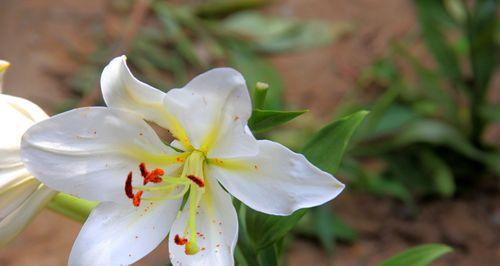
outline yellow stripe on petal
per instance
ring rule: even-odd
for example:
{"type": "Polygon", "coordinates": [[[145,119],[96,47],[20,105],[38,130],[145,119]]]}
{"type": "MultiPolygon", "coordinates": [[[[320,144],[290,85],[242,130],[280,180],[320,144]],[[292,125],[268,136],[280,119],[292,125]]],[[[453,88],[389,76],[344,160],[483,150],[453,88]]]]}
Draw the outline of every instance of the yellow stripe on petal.
{"type": "Polygon", "coordinates": [[[258,165],[250,165],[247,163],[243,161],[231,159],[227,159],[209,158],[211,159],[207,159],[207,163],[211,165],[213,165],[226,169],[231,170],[244,171],[248,171],[254,169],[254,170],[258,170],[258,165]]]}
{"type": "Polygon", "coordinates": [[[153,154],[146,152],[143,150],[135,148],[130,148],[123,151],[127,154],[132,157],[137,158],[141,161],[143,161],[149,163],[161,165],[169,165],[177,163],[183,163],[188,155],[190,154],[188,153],[182,153],[173,155],[163,154],[153,154]]]}

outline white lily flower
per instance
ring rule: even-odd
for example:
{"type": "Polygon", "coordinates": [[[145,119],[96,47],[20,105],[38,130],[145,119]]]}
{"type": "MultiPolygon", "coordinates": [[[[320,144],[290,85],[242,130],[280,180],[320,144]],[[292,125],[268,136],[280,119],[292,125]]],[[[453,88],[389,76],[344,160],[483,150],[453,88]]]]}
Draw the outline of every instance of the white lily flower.
{"type": "Polygon", "coordinates": [[[246,125],[252,111],[250,98],[242,75],[231,68],[213,69],[196,77],[184,87],[164,93],[136,79],[126,66],[126,57],[114,58],[104,70],[101,77],[102,92],[107,106],[76,109],[53,117],[34,126],[23,136],[22,157],[29,170],[49,187],[84,198],[103,202],[95,208],[84,225],[73,247],[69,261],[69,265],[124,265],[133,263],[149,253],[169,234],[170,259],[174,265],[234,265],[233,255],[238,233],[237,216],[228,192],[255,210],[274,215],[288,215],[298,209],[319,205],[336,197],[345,186],[332,176],[309,163],[304,156],[293,152],[280,144],[265,140],[256,140],[246,125]],[[169,130],[177,140],[166,146],[145,121],[153,122],[169,130]],[[186,195],[186,205],[182,204],[186,195]]]}
{"type": "MultiPolygon", "coordinates": [[[[0,134],[0,246],[4,245],[13,239],[25,228],[34,217],[46,204],[54,196],[55,192],[43,185],[30,174],[22,162],[20,156],[20,149],[21,139],[26,130],[34,124],[48,117],[40,108],[31,102],[24,99],[3,94],[0,94],[0,123],[2,127],[0,134]]],[[[3,74],[10,64],[6,61],[0,60],[0,89],[1,87],[3,74]]]]}

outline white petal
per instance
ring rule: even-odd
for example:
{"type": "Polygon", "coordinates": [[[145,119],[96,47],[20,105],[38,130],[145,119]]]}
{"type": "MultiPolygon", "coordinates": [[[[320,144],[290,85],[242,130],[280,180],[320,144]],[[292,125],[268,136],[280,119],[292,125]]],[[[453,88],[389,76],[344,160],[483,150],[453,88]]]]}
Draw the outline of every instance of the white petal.
{"type": "Polygon", "coordinates": [[[173,89],[168,92],[164,99],[165,108],[176,117],[180,124],[186,131],[192,145],[197,149],[208,151],[208,156],[226,158],[257,154],[256,140],[252,135],[245,131],[246,124],[251,114],[251,100],[243,78],[239,72],[229,68],[217,68],[204,73],[196,77],[181,89],[173,89]]]}
{"type": "Polygon", "coordinates": [[[206,184],[206,190],[200,204],[196,221],[197,229],[199,233],[198,240],[197,239],[200,250],[196,255],[185,255],[185,247],[175,244],[174,238],[177,233],[181,237],[187,222],[189,209],[187,204],[181,215],[181,217],[175,221],[170,232],[169,239],[169,245],[170,257],[172,265],[186,265],[209,266],[216,265],[221,266],[234,265],[233,252],[237,241],[238,231],[238,222],[236,212],[232,204],[231,197],[223,190],[215,179],[209,178],[206,184]]]}
{"type": "Polygon", "coordinates": [[[48,116],[39,106],[28,100],[18,97],[2,94],[0,94],[0,97],[4,100],[21,115],[34,122],[37,122],[48,118],[48,116]]]}
{"type": "MultiPolygon", "coordinates": [[[[15,210],[29,197],[36,191],[40,184],[40,182],[33,177],[28,174],[23,178],[19,178],[15,175],[15,179],[8,178],[8,183],[0,187],[0,220],[6,217],[15,210]]],[[[6,181],[1,180],[2,184],[6,181]]]]}
{"type": "Polygon", "coordinates": [[[56,193],[56,192],[40,184],[40,187],[18,207],[15,211],[11,213],[5,218],[0,222],[0,246],[4,245],[9,242],[23,230],[29,223],[33,218],[51,199],[56,193]]]}
{"type": "Polygon", "coordinates": [[[19,153],[21,138],[25,131],[37,121],[44,119],[48,116],[37,106],[26,100],[16,97],[0,94],[0,123],[2,129],[0,141],[0,172],[8,168],[16,167],[21,163],[19,153]]]}
{"type": "Polygon", "coordinates": [[[126,178],[129,172],[133,172],[135,186],[141,183],[139,164],[144,161],[149,169],[159,167],[166,169],[169,160],[176,157],[172,149],[163,144],[151,127],[136,114],[122,110],[99,107],[77,109],[60,114],[39,123],[29,129],[23,137],[21,154],[24,162],[29,171],[36,177],[51,188],[94,201],[109,201],[130,203],[124,192],[124,186],[126,178]]]}
{"type": "Polygon", "coordinates": [[[128,206],[124,206],[109,202],[99,204],[92,212],[80,232],[73,246],[68,263],[71,266],[86,266],[90,265],[97,266],[126,265],[132,264],[149,253],[159,245],[167,235],[175,218],[181,202],[180,200],[172,201],[166,201],[157,202],[143,202],[140,207],[128,206]]]}
{"type": "Polygon", "coordinates": [[[108,107],[124,109],[138,113],[147,120],[152,121],[163,127],[168,126],[164,113],[163,100],[165,93],[147,84],[140,81],[133,76],[127,65],[125,56],[121,56],[113,59],[104,69],[101,76],[101,84],[103,97],[108,107]]]}
{"type": "Polygon", "coordinates": [[[316,206],[324,203],[336,197],[343,190],[344,185],[328,173],[322,171],[310,163],[303,155],[295,153],[282,145],[271,141],[261,140],[259,144],[259,152],[258,156],[229,160],[222,160],[217,165],[209,165],[209,175],[216,177],[231,194],[255,210],[274,215],[289,215],[298,209],[316,206]]]}

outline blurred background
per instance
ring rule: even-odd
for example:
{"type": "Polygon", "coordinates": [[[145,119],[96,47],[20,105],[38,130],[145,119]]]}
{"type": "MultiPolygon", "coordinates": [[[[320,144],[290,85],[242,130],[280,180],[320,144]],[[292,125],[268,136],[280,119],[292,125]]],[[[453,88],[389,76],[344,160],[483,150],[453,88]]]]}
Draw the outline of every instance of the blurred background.
{"type": "MultiPolygon", "coordinates": [[[[434,265],[500,265],[500,76],[496,70],[499,41],[498,0],[425,0],[413,1],[391,0],[308,0],[241,0],[183,1],[109,0],[66,1],[60,0],[0,0],[0,58],[10,61],[12,66],[6,76],[4,93],[31,99],[52,115],[75,107],[102,104],[98,81],[103,66],[114,56],[127,54],[129,63],[139,78],[164,90],[181,86],[196,74],[215,66],[231,66],[244,73],[251,91],[257,81],[269,82],[270,88],[265,106],[270,109],[309,110],[309,112],[282,126],[259,134],[298,150],[306,139],[328,122],[357,110],[364,109],[372,111],[354,137],[336,177],[348,185],[348,189],[333,202],[310,211],[287,238],[285,265],[372,265],[409,247],[421,244],[437,242],[452,246],[455,250],[438,261],[434,265]]],[[[0,265],[64,265],[81,224],[45,209],[21,236],[0,252],[0,265]]],[[[167,246],[163,245],[136,265],[168,265],[167,246]]]]}

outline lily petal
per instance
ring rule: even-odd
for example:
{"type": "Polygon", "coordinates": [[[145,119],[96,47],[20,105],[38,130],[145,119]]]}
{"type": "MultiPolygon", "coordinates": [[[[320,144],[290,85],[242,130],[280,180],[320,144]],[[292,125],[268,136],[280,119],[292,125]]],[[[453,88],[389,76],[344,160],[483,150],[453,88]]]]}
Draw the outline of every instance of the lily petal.
{"type": "Polygon", "coordinates": [[[207,184],[206,189],[197,211],[196,222],[198,233],[197,243],[198,241],[199,252],[193,255],[185,255],[185,246],[177,245],[174,240],[176,234],[182,236],[186,225],[189,213],[188,205],[183,211],[180,218],[175,221],[170,232],[169,243],[170,258],[173,265],[197,265],[204,266],[218,265],[222,266],[229,265],[234,265],[233,252],[237,241],[238,229],[238,222],[236,212],[232,204],[230,195],[226,193],[214,178],[209,178],[207,184]]]}
{"type": "Polygon", "coordinates": [[[206,72],[196,77],[183,88],[169,90],[164,99],[164,104],[169,113],[174,115],[186,131],[192,146],[207,153],[207,157],[214,157],[227,158],[252,155],[257,153],[256,141],[252,134],[245,131],[245,126],[251,114],[251,100],[242,75],[234,69],[228,68],[218,68],[206,72]]]}
{"type": "Polygon", "coordinates": [[[142,258],[153,250],[165,239],[172,224],[176,216],[181,200],[174,201],[148,202],[138,207],[117,205],[111,202],[100,203],[92,212],[80,232],[73,246],[69,259],[68,265],[73,266],[83,266],[92,265],[97,266],[128,265],[133,263],[142,258]]]}
{"type": "Polygon", "coordinates": [[[215,176],[228,191],[234,196],[250,207],[258,211],[274,215],[288,215],[299,209],[320,205],[336,197],[345,186],[331,175],[319,169],[313,165],[302,155],[293,152],[281,144],[265,140],[258,140],[259,154],[255,156],[230,160],[213,160],[209,167],[209,175],[215,176]]]}
{"type": "Polygon", "coordinates": [[[27,198],[15,211],[11,213],[5,218],[0,221],[0,246],[4,245],[9,242],[17,236],[29,223],[35,216],[52,198],[56,193],[52,190],[42,185],[40,185],[38,189],[27,198]]]}
{"type": "MultiPolygon", "coordinates": [[[[142,161],[149,167],[153,168],[160,167],[168,171],[178,156],[174,150],[163,144],[151,127],[135,113],[122,110],[98,107],[76,109],[54,116],[35,125],[28,130],[23,137],[21,151],[22,158],[26,166],[31,173],[48,186],[56,190],[91,200],[100,201],[109,201],[130,203],[124,192],[124,185],[128,174],[131,170],[134,177],[140,177],[139,165],[142,161]]],[[[132,183],[135,187],[141,184],[140,178],[134,178],[132,183]]]]}
{"type": "Polygon", "coordinates": [[[21,138],[25,131],[36,122],[46,118],[47,116],[38,106],[26,100],[16,97],[0,94],[0,123],[2,126],[2,131],[0,141],[0,173],[9,168],[14,168],[22,165],[19,153],[21,138]]]}
{"type": "Polygon", "coordinates": [[[13,176],[16,178],[8,178],[9,181],[6,185],[2,179],[1,182],[4,183],[0,188],[0,221],[6,217],[15,210],[31,195],[36,191],[40,184],[40,182],[33,177],[28,175],[24,177],[13,176]]]}
{"type": "Polygon", "coordinates": [[[33,122],[37,122],[45,119],[49,117],[39,106],[28,100],[18,97],[2,94],[0,94],[0,98],[11,106],[15,110],[22,115],[33,122]]]}
{"type": "Polygon", "coordinates": [[[103,97],[105,102],[108,107],[123,109],[138,113],[147,120],[152,121],[162,126],[166,126],[164,118],[162,117],[164,112],[162,103],[165,93],[147,84],[140,81],[133,76],[126,63],[126,56],[121,56],[113,59],[104,69],[101,76],[101,84],[103,97]]]}

